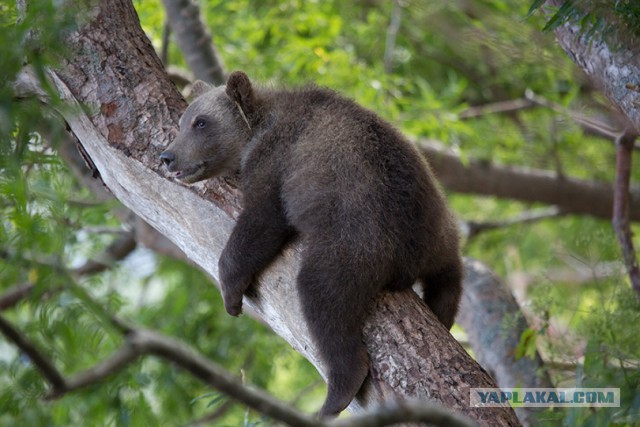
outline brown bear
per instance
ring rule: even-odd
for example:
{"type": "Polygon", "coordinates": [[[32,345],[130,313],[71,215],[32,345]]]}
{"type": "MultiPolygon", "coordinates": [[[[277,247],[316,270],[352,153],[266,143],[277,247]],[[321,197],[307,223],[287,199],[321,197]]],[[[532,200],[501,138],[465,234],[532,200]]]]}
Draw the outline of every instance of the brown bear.
{"type": "Polygon", "coordinates": [[[159,158],[178,180],[191,183],[217,175],[239,174],[239,185],[243,195],[243,210],[219,260],[219,277],[226,310],[235,317],[241,313],[243,296],[256,277],[281,251],[286,242],[295,235],[301,236],[304,247],[303,258],[297,281],[304,315],[327,368],[328,394],[319,415],[332,416],[344,410],[359,390],[368,372],[368,354],[362,339],[362,326],[372,299],[381,291],[407,289],[419,280],[424,287],[424,300],[447,329],[453,325],[461,293],[462,267],[456,223],[428,166],[414,147],[397,130],[374,113],[330,90],[311,86],[295,89],[271,89],[254,87],[244,73],[236,71],[229,76],[226,86],[212,87],[198,81],[193,87],[197,97],[181,117],[179,134],[159,158]]]}

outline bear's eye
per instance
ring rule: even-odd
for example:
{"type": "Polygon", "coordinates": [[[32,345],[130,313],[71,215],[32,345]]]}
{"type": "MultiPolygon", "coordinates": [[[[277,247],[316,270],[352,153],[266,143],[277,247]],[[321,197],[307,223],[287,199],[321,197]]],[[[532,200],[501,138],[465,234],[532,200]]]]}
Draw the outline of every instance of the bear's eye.
{"type": "Polygon", "coordinates": [[[200,118],[194,122],[193,127],[199,129],[204,129],[206,126],[206,122],[204,119],[200,118]]]}

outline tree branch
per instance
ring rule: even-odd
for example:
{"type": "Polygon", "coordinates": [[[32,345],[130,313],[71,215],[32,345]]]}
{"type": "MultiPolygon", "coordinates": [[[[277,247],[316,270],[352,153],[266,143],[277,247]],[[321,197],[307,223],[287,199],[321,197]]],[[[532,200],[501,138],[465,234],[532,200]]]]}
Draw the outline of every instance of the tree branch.
{"type": "Polygon", "coordinates": [[[211,41],[211,37],[200,16],[200,11],[197,3],[187,0],[163,0],[168,21],[175,35],[178,44],[189,67],[197,79],[203,80],[218,85],[223,84],[225,80],[224,67],[221,59],[211,41]]]}
{"type": "MultiPolygon", "coordinates": [[[[611,184],[593,181],[587,181],[565,176],[559,178],[555,172],[521,167],[509,167],[478,160],[462,161],[460,157],[451,150],[443,147],[440,142],[423,140],[418,142],[419,149],[428,160],[437,177],[448,191],[491,196],[529,202],[538,202],[556,206],[562,213],[588,215],[609,220],[612,214],[613,196],[611,184]]],[[[630,220],[640,222],[640,191],[634,187],[630,192],[629,206],[630,220]]]]}
{"type": "Polygon", "coordinates": [[[625,264],[632,286],[640,297],[640,271],[633,243],[631,229],[629,219],[629,188],[633,150],[633,146],[638,136],[635,131],[627,130],[618,139],[616,143],[617,148],[616,159],[616,178],[614,192],[613,217],[612,223],[621,248],[625,264]]]}
{"type": "MultiPolygon", "coordinates": [[[[310,417],[261,390],[243,385],[239,380],[183,342],[146,329],[129,327],[122,331],[125,337],[125,343],[107,359],[87,370],[69,379],[65,379],[50,361],[39,352],[36,347],[0,314],[0,332],[24,352],[52,387],[45,399],[50,400],[59,398],[65,394],[97,383],[111,376],[142,356],[152,354],[174,363],[188,371],[195,377],[230,397],[243,403],[263,414],[292,426],[309,427],[337,427],[384,426],[401,422],[429,422],[437,425],[465,427],[475,425],[467,419],[451,413],[443,408],[426,402],[399,402],[382,405],[372,411],[344,420],[323,422],[310,417]]],[[[108,314],[113,323],[122,325],[126,323],[108,314]]]]}
{"type": "Polygon", "coordinates": [[[154,355],[171,362],[190,372],[193,376],[230,397],[273,419],[292,426],[309,427],[338,427],[383,426],[403,422],[427,422],[442,426],[465,427],[475,425],[467,419],[451,413],[440,406],[425,402],[396,402],[383,405],[369,412],[343,420],[323,421],[315,419],[274,398],[264,391],[242,384],[240,380],[206,358],[182,341],[143,328],[133,328],[126,335],[126,341],[112,356],[94,367],[66,381],[60,377],[61,382],[46,398],[55,399],[67,393],[96,383],[112,375],[143,355],[154,355]]]}
{"type": "Polygon", "coordinates": [[[483,105],[471,106],[466,109],[459,114],[460,119],[465,120],[480,117],[491,114],[506,113],[528,109],[536,106],[536,103],[528,99],[519,98],[511,100],[488,103],[483,105]]]}
{"type": "Polygon", "coordinates": [[[64,378],[50,361],[45,357],[40,352],[34,345],[15,328],[4,317],[0,315],[0,332],[8,339],[12,342],[23,352],[28,356],[30,360],[43,376],[50,384],[54,390],[64,390],[67,386],[64,378]]]}
{"type": "Polygon", "coordinates": [[[464,223],[464,228],[463,233],[467,238],[467,242],[484,232],[507,227],[519,224],[529,224],[546,219],[559,217],[565,214],[556,207],[551,207],[546,209],[542,209],[524,212],[514,217],[499,221],[486,221],[484,222],[468,221],[464,223]]]}

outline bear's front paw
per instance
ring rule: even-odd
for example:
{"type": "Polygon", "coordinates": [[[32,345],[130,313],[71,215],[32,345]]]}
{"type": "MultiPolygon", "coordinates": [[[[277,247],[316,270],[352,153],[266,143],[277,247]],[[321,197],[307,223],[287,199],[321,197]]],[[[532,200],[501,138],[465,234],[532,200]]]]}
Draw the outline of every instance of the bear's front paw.
{"type": "Polygon", "coordinates": [[[223,297],[225,309],[229,315],[237,317],[242,313],[242,295],[239,299],[237,298],[228,298],[226,294],[223,293],[223,297]]]}
{"type": "Polygon", "coordinates": [[[243,297],[243,291],[244,287],[233,283],[228,281],[227,282],[223,281],[221,284],[221,288],[225,309],[230,315],[234,316],[238,316],[242,313],[243,297]]]}

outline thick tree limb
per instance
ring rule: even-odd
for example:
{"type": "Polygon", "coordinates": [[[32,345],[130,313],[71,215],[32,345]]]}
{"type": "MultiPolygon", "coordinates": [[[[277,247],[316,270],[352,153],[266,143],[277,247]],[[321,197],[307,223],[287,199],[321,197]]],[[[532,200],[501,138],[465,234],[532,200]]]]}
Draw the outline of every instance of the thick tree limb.
{"type": "MultiPolygon", "coordinates": [[[[613,198],[612,185],[593,181],[586,181],[564,176],[559,176],[554,172],[521,167],[509,167],[476,160],[464,163],[459,156],[450,150],[446,150],[436,141],[420,141],[417,146],[428,159],[435,173],[444,186],[450,191],[483,195],[519,200],[525,202],[538,202],[557,206],[562,214],[584,214],[610,220],[612,214],[613,198]]],[[[634,187],[629,194],[629,216],[631,221],[640,221],[640,191],[634,187]]]]}
{"type": "MultiPolygon", "coordinates": [[[[141,31],[130,2],[122,0],[101,1],[94,19],[68,40],[73,54],[59,74],[64,83],[53,76],[55,86],[66,101],[96,106],[98,112],[89,119],[76,107],[77,114],[62,111],[71,129],[90,155],[106,184],[119,199],[157,229],[171,238],[197,263],[213,276],[217,276],[217,259],[240,210],[238,191],[223,180],[213,180],[186,188],[163,178],[158,158],[185,104],[165,75],[161,64],[141,31]],[[73,96],[67,88],[73,88],[73,96]]],[[[426,398],[467,414],[481,423],[495,425],[518,425],[511,408],[471,409],[468,405],[468,387],[495,387],[495,382],[464,351],[438,322],[416,295],[410,292],[381,295],[365,327],[364,336],[371,358],[373,374],[363,392],[350,406],[355,410],[395,396],[426,398]]],[[[300,246],[294,244],[260,277],[256,295],[245,299],[245,303],[253,308],[266,322],[323,372],[324,366],[302,320],[295,282],[300,246]]]]}

